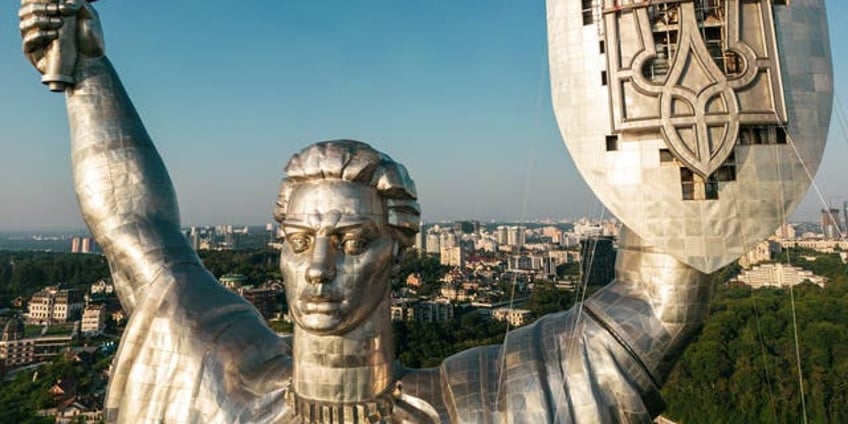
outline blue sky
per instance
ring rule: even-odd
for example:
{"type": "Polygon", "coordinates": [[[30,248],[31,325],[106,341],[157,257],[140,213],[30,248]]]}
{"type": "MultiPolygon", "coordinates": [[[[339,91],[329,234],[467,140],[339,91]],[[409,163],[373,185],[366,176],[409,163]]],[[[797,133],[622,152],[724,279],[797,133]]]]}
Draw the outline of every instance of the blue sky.
{"type": "MultiPolygon", "coordinates": [[[[281,1],[219,2],[149,0],[142,2],[104,0],[98,3],[106,35],[107,50],[166,162],[177,189],[184,224],[267,223],[287,157],[309,143],[332,138],[352,138],[368,142],[406,164],[417,184],[425,220],[462,219],[528,219],[598,216],[601,209],[576,170],[560,138],[550,105],[543,1],[281,1]]],[[[16,12],[18,2],[4,2],[0,8],[0,138],[0,229],[81,227],[71,184],[67,127],[63,98],[46,90],[20,52],[16,12]]],[[[848,157],[848,143],[838,127],[834,130],[817,180],[827,200],[841,203],[848,194],[842,167],[848,157]]],[[[846,30],[845,25],[830,25],[837,93],[845,99],[846,30]]],[[[848,1],[827,0],[831,22],[848,15],[848,1]]],[[[817,199],[804,200],[797,218],[812,219],[821,205],[817,199]]]]}

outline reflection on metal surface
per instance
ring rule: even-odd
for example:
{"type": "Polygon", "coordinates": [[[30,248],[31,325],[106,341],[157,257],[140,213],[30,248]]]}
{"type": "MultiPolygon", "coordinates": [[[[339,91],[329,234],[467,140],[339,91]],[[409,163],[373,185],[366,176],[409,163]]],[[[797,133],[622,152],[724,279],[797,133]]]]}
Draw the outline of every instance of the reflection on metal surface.
{"type": "MultiPolygon", "coordinates": [[[[510,332],[503,345],[470,349],[448,358],[437,368],[408,370],[395,360],[390,321],[389,280],[420,227],[416,190],[404,167],[364,143],[342,140],[320,143],[307,147],[289,161],[274,212],[286,234],[279,261],[295,326],[294,337],[279,337],[267,327],[259,313],[242,298],[222,287],[203,266],[180,229],[178,204],[167,171],[109,61],[103,56],[100,32],[78,33],[79,51],[74,87],[67,92],[75,187],[84,219],[107,256],[121,303],[132,314],[113,365],[105,406],[106,421],[112,423],[432,423],[493,423],[506,422],[551,423],[647,422],[663,409],[658,389],[695,326],[704,318],[710,288],[705,275],[647,245],[633,233],[623,240],[614,282],[586,301],[584,315],[576,309],[544,317],[534,324],[510,332]]],[[[47,13],[47,7],[24,5],[22,12],[24,38],[48,31],[51,20],[26,20],[30,15],[47,13]]],[[[78,18],[80,26],[100,27],[96,15],[85,2],[78,18]]],[[[31,60],[50,42],[50,37],[28,37],[31,60]]]]}
{"type": "Polygon", "coordinates": [[[742,255],[777,228],[805,194],[810,182],[804,167],[815,173],[822,155],[830,118],[832,94],[832,73],[824,0],[785,3],[768,0],[674,0],[655,2],[632,0],[548,0],[549,59],[554,107],[563,138],[581,174],[610,211],[637,234],[687,264],[709,274],[742,255]],[[627,179],[618,171],[619,151],[630,151],[627,179]],[[610,137],[617,141],[617,150],[608,149],[610,137]],[[608,109],[608,116],[596,113],[608,109]]]}

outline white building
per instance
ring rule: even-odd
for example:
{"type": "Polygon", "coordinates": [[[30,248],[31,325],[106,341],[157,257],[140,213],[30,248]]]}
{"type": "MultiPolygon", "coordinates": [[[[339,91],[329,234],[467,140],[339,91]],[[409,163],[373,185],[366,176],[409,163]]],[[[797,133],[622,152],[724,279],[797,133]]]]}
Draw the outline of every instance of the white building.
{"type": "Polygon", "coordinates": [[[425,251],[426,245],[426,240],[424,235],[423,228],[419,228],[419,230],[416,234],[415,238],[415,242],[414,249],[418,251],[418,252],[422,252],[425,251]]]}
{"type": "Polygon", "coordinates": [[[782,249],[780,243],[774,240],[765,240],[760,243],[753,249],[741,258],[739,262],[742,267],[748,269],[752,266],[760,263],[770,261],[778,256],[782,249]]]}
{"type": "Polygon", "coordinates": [[[425,248],[427,253],[435,254],[439,254],[441,250],[439,233],[432,228],[428,231],[426,239],[425,248]]]}
{"type": "Polygon", "coordinates": [[[561,244],[563,239],[563,232],[559,228],[551,226],[546,227],[542,228],[541,232],[544,237],[550,238],[553,244],[561,244]]]}
{"type": "Polygon", "coordinates": [[[571,250],[553,250],[548,252],[548,254],[554,261],[556,265],[560,265],[565,263],[580,262],[580,252],[571,250]]]}
{"type": "Polygon", "coordinates": [[[457,267],[464,267],[465,261],[464,253],[461,247],[456,246],[456,247],[445,248],[443,247],[440,254],[440,263],[443,265],[457,267]]]}
{"type": "Polygon", "coordinates": [[[61,353],[72,342],[72,336],[69,335],[26,337],[25,332],[25,327],[21,321],[16,318],[11,318],[4,326],[0,338],[0,369],[10,369],[48,360],[61,353]]]}
{"type": "Polygon", "coordinates": [[[752,269],[743,271],[737,278],[737,280],[753,288],[768,287],[786,287],[796,285],[808,280],[812,283],[823,287],[827,279],[816,275],[809,271],[793,266],[778,263],[776,264],[767,264],[755,266],[752,269]]]}
{"type": "Polygon", "coordinates": [[[455,287],[450,284],[444,284],[440,289],[440,295],[444,298],[452,301],[461,302],[469,302],[474,300],[475,296],[470,293],[469,291],[464,288],[460,287],[455,287]]]}
{"type": "Polygon", "coordinates": [[[595,237],[602,236],[604,232],[603,228],[602,223],[598,222],[590,222],[586,219],[582,219],[575,223],[574,226],[573,233],[579,238],[595,237]]]}
{"type": "Polygon", "coordinates": [[[781,240],[780,243],[784,248],[795,247],[807,248],[824,253],[833,253],[837,247],[838,248],[843,251],[848,250],[848,241],[842,240],[809,239],[808,239],[797,239],[793,240],[781,240]]]}
{"type": "Polygon", "coordinates": [[[475,250],[489,252],[494,252],[498,251],[498,244],[496,240],[489,238],[481,238],[475,242],[475,250]]]}
{"type": "Polygon", "coordinates": [[[493,318],[498,321],[506,321],[513,327],[519,327],[529,322],[531,315],[531,311],[526,309],[504,308],[498,308],[493,311],[493,318]]]}
{"type": "Polygon", "coordinates": [[[105,280],[100,280],[95,283],[91,284],[90,289],[90,294],[112,294],[114,291],[114,286],[105,280]]]}
{"type": "Polygon", "coordinates": [[[525,246],[526,234],[525,235],[526,228],[523,226],[511,226],[507,228],[507,244],[511,246],[520,247],[525,246]]]}
{"type": "Polygon", "coordinates": [[[508,243],[508,227],[504,226],[498,226],[496,230],[496,240],[499,245],[507,245],[508,243]]]}
{"type": "Polygon", "coordinates": [[[74,289],[60,290],[56,287],[48,287],[34,294],[30,300],[28,305],[29,315],[29,321],[38,323],[43,322],[66,322],[79,319],[84,305],[83,298],[80,292],[74,289]]]}
{"type": "Polygon", "coordinates": [[[84,335],[96,335],[100,334],[104,331],[106,322],[106,311],[104,305],[89,305],[83,311],[81,327],[81,333],[84,335]]]}
{"type": "Polygon", "coordinates": [[[391,312],[391,321],[414,321],[414,313],[413,302],[406,298],[400,299],[392,299],[391,312]]]}
{"type": "Polygon", "coordinates": [[[775,231],[775,235],[780,238],[787,239],[792,239],[796,237],[796,232],[793,224],[788,223],[784,223],[775,231]]]}
{"type": "Polygon", "coordinates": [[[455,233],[451,230],[447,230],[440,233],[439,240],[440,238],[440,252],[446,249],[449,249],[458,246],[457,238],[455,233]]]}

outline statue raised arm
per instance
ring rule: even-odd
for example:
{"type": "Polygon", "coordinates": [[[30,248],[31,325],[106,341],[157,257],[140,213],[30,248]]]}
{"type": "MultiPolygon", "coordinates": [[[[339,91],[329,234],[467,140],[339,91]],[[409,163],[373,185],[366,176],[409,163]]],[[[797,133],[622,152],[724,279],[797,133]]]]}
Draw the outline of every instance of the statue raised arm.
{"type": "MultiPolygon", "coordinates": [[[[75,49],[74,55],[62,50],[58,56],[75,58],[72,69],[74,83],[65,92],[71,133],[71,151],[75,190],[85,222],[105,254],[123,307],[131,314],[112,373],[105,407],[107,422],[181,422],[198,414],[197,410],[220,404],[220,398],[251,398],[251,391],[268,391],[279,386],[269,375],[284,379],[290,362],[290,348],[267,328],[258,312],[239,296],[223,288],[203,266],[180,229],[179,211],[172,183],[160,157],[105,53],[98,14],[87,2],[24,2],[19,12],[24,54],[41,73],[50,69],[48,48],[75,49]],[[70,34],[70,42],[52,44],[60,35],[63,19],[75,20],[76,34],[70,34]]],[[[232,422],[232,416],[225,414],[204,410],[204,416],[218,416],[221,422],[232,422]]]]}
{"type": "MultiPolygon", "coordinates": [[[[509,333],[502,345],[474,348],[454,355],[433,369],[407,369],[395,360],[390,309],[390,281],[420,225],[416,188],[403,166],[365,143],[348,140],[327,141],[308,146],[290,159],[273,214],[286,235],[279,258],[295,333],[291,339],[272,334],[256,311],[241,298],[221,287],[203,266],[180,231],[179,215],[173,187],[163,164],[105,53],[97,13],[83,0],[64,3],[25,1],[20,13],[25,54],[40,72],[48,72],[48,47],[74,59],[71,78],[59,78],[65,86],[71,132],[74,181],[84,219],[107,256],[122,302],[133,313],[117,354],[106,399],[106,421],[129,423],[314,423],[416,422],[491,423],[507,422],[552,423],[649,422],[664,408],[658,391],[677,357],[705,316],[711,291],[706,273],[696,270],[716,266],[717,261],[679,260],[664,253],[632,232],[624,232],[613,282],[571,310],[549,315],[509,333]],[[76,19],[73,37],[58,44],[65,19],[76,19]]],[[[580,2],[550,0],[549,16],[583,28],[586,17],[579,14],[580,2]]],[[[613,182],[628,184],[627,172],[649,169],[647,165],[608,173],[613,182]]],[[[597,31],[566,31],[561,39],[571,43],[575,33],[592,35],[591,48],[598,46],[597,31]]],[[[658,194],[661,201],[681,201],[679,185],[658,194]]],[[[553,85],[560,91],[576,78],[570,75],[553,85]]],[[[716,165],[692,160],[699,173],[716,165]]],[[[647,139],[639,133],[621,142],[641,142],[647,139]]],[[[587,137],[586,153],[601,144],[587,137]]],[[[691,2],[679,2],[692,19],[691,2]]],[[[607,100],[600,87],[593,99],[607,100]]],[[[618,138],[607,139],[607,146],[617,147],[618,138]]],[[[673,239],[670,246],[691,246],[673,239]]],[[[684,174],[675,167],[670,173],[678,177],[684,174]]],[[[676,212],[655,207],[659,214],[676,212]]]]}
{"type": "Polygon", "coordinates": [[[103,37],[97,12],[85,1],[75,3],[25,2],[20,10],[23,49],[27,57],[40,72],[45,73],[49,66],[48,46],[59,36],[63,17],[74,16],[77,22],[76,43],[63,44],[61,48],[75,48],[78,54],[65,57],[76,57],[76,66],[72,67],[76,84],[67,90],[66,96],[71,135],[71,150],[75,189],[83,217],[108,259],[122,304],[130,312],[144,299],[146,289],[165,268],[176,263],[199,263],[197,257],[181,233],[176,195],[166,169],[118,77],[105,55],[103,37]]]}

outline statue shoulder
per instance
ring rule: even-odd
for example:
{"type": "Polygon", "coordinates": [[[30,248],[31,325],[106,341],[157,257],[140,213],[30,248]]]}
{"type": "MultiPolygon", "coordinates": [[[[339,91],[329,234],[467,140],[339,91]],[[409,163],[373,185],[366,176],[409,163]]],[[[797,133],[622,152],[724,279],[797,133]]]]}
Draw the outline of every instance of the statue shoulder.
{"type": "Polygon", "coordinates": [[[261,315],[241,297],[219,285],[210,274],[198,265],[180,265],[168,270],[155,280],[143,302],[138,305],[122,338],[122,347],[117,356],[106,402],[109,416],[120,422],[129,422],[141,416],[152,421],[161,420],[184,413],[198,414],[202,422],[237,422],[242,414],[255,414],[254,409],[271,399],[282,401],[285,386],[291,375],[291,345],[288,339],[279,337],[265,325],[261,315]],[[140,406],[124,399],[149,398],[162,408],[135,409],[140,406]]]}
{"type": "Polygon", "coordinates": [[[501,345],[477,347],[460,352],[445,359],[439,368],[444,401],[447,410],[452,422],[475,423],[489,422],[488,415],[497,410],[496,398],[499,381],[498,359],[501,351],[501,345]]]}
{"type": "Polygon", "coordinates": [[[551,387],[562,387],[562,374],[553,371],[562,368],[560,361],[563,337],[571,337],[571,311],[546,315],[530,325],[515,329],[506,335],[504,344],[473,348],[454,355],[445,360],[440,368],[445,401],[453,422],[495,422],[499,419],[528,422],[548,422],[547,411],[551,410],[550,399],[551,387]]]}

